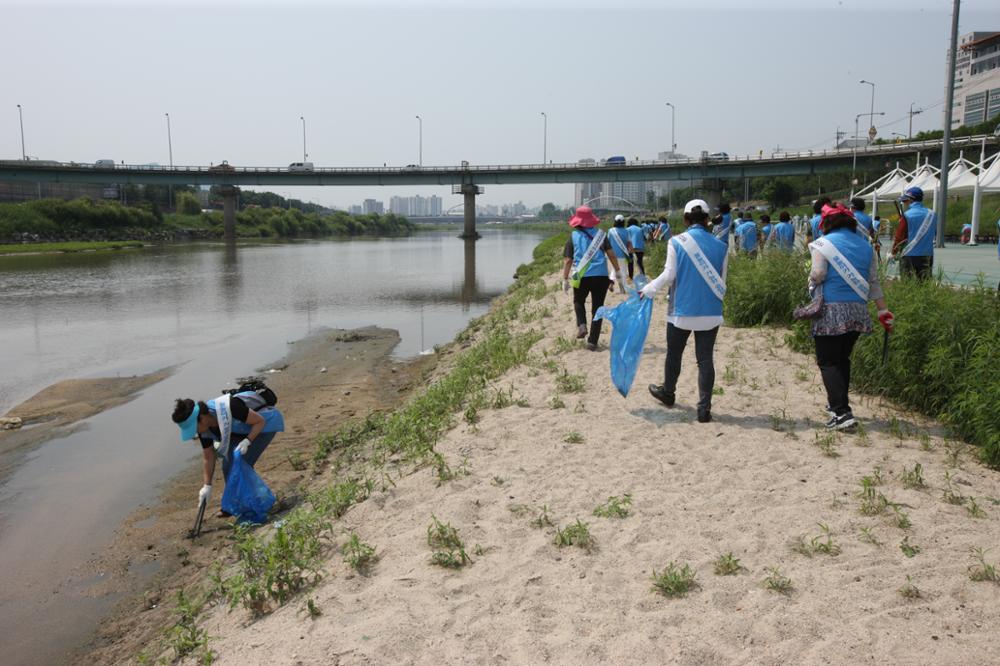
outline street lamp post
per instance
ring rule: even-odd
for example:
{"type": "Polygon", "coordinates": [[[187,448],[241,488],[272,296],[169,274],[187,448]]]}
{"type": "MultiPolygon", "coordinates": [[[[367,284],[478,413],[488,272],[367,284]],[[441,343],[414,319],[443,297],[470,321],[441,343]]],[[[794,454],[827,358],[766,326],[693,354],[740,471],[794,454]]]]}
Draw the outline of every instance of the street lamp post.
{"type": "Polygon", "coordinates": [[[857,146],[859,138],[859,131],[858,126],[860,117],[867,115],[873,116],[876,115],[884,116],[886,112],[880,112],[876,113],[872,112],[869,114],[857,114],[855,118],[855,128],[854,139],[852,149],[852,164],[851,195],[853,196],[853,190],[856,180],[855,176],[857,156],[857,146]]]}
{"type": "Polygon", "coordinates": [[[306,138],[306,125],[305,121],[304,116],[299,116],[302,123],[303,143],[303,163],[308,161],[307,147],[306,138]]]}
{"type": "Polygon", "coordinates": [[[27,159],[25,149],[24,135],[23,124],[23,118],[22,107],[19,103],[17,106],[19,115],[20,129],[21,134],[22,154],[22,160],[26,161],[27,159]]]}
{"type": "MultiPolygon", "coordinates": [[[[173,169],[172,148],[172,142],[170,120],[169,113],[165,113],[168,135],[168,144],[169,166],[173,169]]],[[[172,184],[168,186],[168,207],[173,208],[172,197],[172,184]]]]}
{"type": "Polygon", "coordinates": [[[671,108],[671,158],[675,157],[676,150],[675,133],[675,108],[673,104],[669,102],[665,105],[671,108]]]}
{"type": "Polygon", "coordinates": [[[547,115],[545,112],[541,112],[541,116],[543,117],[543,165],[547,164],[547,115]]]}
{"type": "Polygon", "coordinates": [[[418,163],[422,168],[422,119],[420,115],[416,115],[415,117],[418,121],[418,163]]]}
{"type": "Polygon", "coordinates": [[[909,113],[909,125],[908,138],[912,138],[912,116],[920,113],[923,112],[923,109],[917,109],[915,112],[913,108],[914,104],[915,103],[911,102],[909,113]]]}
{"type": "Polygon", "coordinates": [[[873,121],[874,113],[874,107],[875,85],[874,83],[866,80],[860,80],[859,83],[864,84],[871,85],[872,89],[870,109],[869,118],[870,116],[870,121],[869,138],[868,143],[870,144],[874,137],[871,132],[874,127],[873,121]]]}

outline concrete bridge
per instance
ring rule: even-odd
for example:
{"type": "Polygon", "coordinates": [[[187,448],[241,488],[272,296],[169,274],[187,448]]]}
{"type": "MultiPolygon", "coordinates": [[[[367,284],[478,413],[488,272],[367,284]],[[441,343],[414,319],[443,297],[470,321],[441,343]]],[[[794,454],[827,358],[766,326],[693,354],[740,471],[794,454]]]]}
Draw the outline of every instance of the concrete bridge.
{"type": "MultiPolygon", "coordinates": [[[[166,185],[222,185],[226,236],[235,233],[235,204],[239,186],[406,186],[419,185],[452,186],[452,193],[464,195],[464,237],[475,238],[475,196],[483,192],[483,185],[646,181],[699,180],[707,183],[709,199],[721,180],[768,176],[822,174],[850,168],[859,159],[882,157],[891,162],[921,155],[933,158],[941,153],[942,140],[927,141],[814,151],[782,152],[732,157],[724,159],[700,158],[642,161],[602,164],[563,163],[559,164],[471,165],[464,161],[460,166],[394,167],[319,167],[308,170],[291,170],[287,167],[236,167],[225,163],[212,166],[181,166],[119,165],[103,167],[85,164],[13,160],[0,161],[0,180],[31,182],[69,182],[166,185]]],[[[989,135],[952,139],[952,149],[979,149],[984,143],[993,152],[1000,143],[1000,137],[989,135]]]]}

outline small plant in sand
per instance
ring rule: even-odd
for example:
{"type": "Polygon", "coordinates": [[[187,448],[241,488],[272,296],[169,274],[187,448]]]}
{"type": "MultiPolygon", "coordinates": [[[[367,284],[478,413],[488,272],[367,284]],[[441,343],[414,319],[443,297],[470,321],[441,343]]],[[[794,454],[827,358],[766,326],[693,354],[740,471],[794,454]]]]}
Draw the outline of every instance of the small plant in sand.
{"type": "Polygon", "coordinates": [[[581,374],[570,374],[567,370],[563,369],[562,373],[556,376],[556,387],[559,392],[564,393],[580,393],[584,391],[585,387],[585,377],[581,374]]]}
{"type": "Polygon", "coordinates": [[[877,546],[881,545],[881,543],[873,532],[871,527],[862,527],[859,531],[859,539],[866,543],[877,546]]]}
{"type": "Polygon", "coordinates": [[[433,551],[430,563],[440,566],[450,568],[459,568],[472,562],[465,550],[464,542],[462,541],[456,528],[447,523],[442,523],[432,514],[432,522],[427,529],[427,544],[433,551]]]}
{"type": "Polygon", "coordinates": [[[865,476],[860,481],[861,489],[858,494],[861,501],[859,509],[862,515],[881,515],[885,510],[889,503],[886,497],[876,489],[877,482],[870,476],[865,476]]]}
{"type": "Polygon", "coordinates": [[[593,516],[608,518],[624,518],[629,515],[632,502],[631,494],[626,493],[621,496],[609,496],[606,502],[596,507],[593,512],[593,516]]]}
{"type": "Polygon", "coordinates": [[[986,561],[986,555],[990,549],[976,548],[972,548],[972,556],[975,562],[968,567],[968,574],[971,580],[977,582],[989,582],[1000,583],[1000,574],[997,569],[997,565],[991,564],[986,561]]]}
{"type": "Polygon", "coordinates": [[[508,506],[508,510],[513,514],[518,517],[522,517],[528,514],[532,511],[531,507],[525,504],[512,504],[508,506]]]}
{"type": "Polygon", "coordinates": [[[787,418],[786,410],[783,408],[773,411],[770,415],[770,425],[771,429],[777,432],[784,432],[794,430],[794,421],[787,418]]]}
{"type": "Polygon", "coordinates": [[[867,431],[867,427],[863,421],[858,420],[853,430],[853,431],[856,436],[856,446],[866,447],[871,446],[871,439],[867,431]]]}
{"type": "Polygon", "coordinates": [[[898,593],[903,597],[907,599],[918,599],[922,597],[922,593],[912,582],[911,578],[908,574],[906,577],[906,581],[900,589],[899,587],[898,593]]]}
{"type": "Polygon", "coordinates": [[[961,462],[962,444],[959,442],[949,442],[946,446],[945,461],[948,466],[954,468],[959,467],[961,462]]]}
{"type": "Polygon", "coordinates": [[[551,409],[561,409],[566,407],[565,403],[559,395],[555,395],[550,398],[549,405],[551,409]]]}
{"type": "Polygon", "coordinates": [[[557,530],[554,542],[558,547],[575,546],[589,552],[594,548],[595,542],[589,530],[589,525],[578,520],[575,523],[564,528],[557,528],[557,530]]]}
{"type": "Polygon", "coordinates": [[[738,558],[735,558],[733,554],[731,552],[720,555],[714,563],[714,573],[717,575],[735,575],[745,570],[738,558]]]}
{"type": "Polygon", "coordinates": [[[494,475],[491,479],[491,485],[498,487],[502,487],[506,483],[506,479],[503,477],[498,475],[494,475]]]}
{"type": "Polygon", "coordinates": [[[966,498],[957,491],[954,485],[953,478],[950,472],[946,470],[945,475],[945,487],[942,494],[942,498],[946,503],[956,505],[963,505],[966,498]]]}
{"type": "Polygon", "coordinates": [[[686,564],[679,566],[672,560],[663,571],[658,574],[654,569],[652,573],[653,590],[667,597],[674,598],[685,596],[689,591],[697,585],[695,572],[686,564]]]}
{"type": "Polygon", "coordinates": [[[559,335],[553,342],[553,353],[558,355],[572,351],[578,348],[578,346],[575,341],[559,335]]]}
{"type": "Polygon", "coordinates": [[[966,509],[968,514],[973,518],[982,519],[987,517],[986,512],[979,506],[974,497],[970,496],[966,498],[967,500],[966,509]]]}
{"type": "Polygon", "coordinates": [[[512,405],[523,407],[529,406],[527,400],[522,396],[517,395],[513,385],[510,385],[508,389],[498,388],[494,390],[494,395],[490,401],[489,406],[494,409],[503,409],[512,405]]]}
{"type": "Polygon", "coordinates": [[[365,573],[378,560],[378,556],[374,547],[362,541],[355,532],[351,532],[349,540],[344,545],[341,550],[345,561],[351,568],[360,573],[365,573]]]}
{"type": "Polygon", "coordinates": [[[306,600],[306,605],[302,609],[307,615],[309,619],[314,620],[323,615],[323,613],[312,597],[306,600]]]}
{"type": "Polygon", "coordinates": [[[832,458],[839,457],[840,454],[835,450],[836,437],[834,432],[821,433],[817,432],[815,434],[814,443],[819,449],[824,456],[832,458]]]}
{"type": "Polygon", "coordinates": [[[890,419],[888,426],[889,433],[898,439],[896,446],[899,447],[903,446],[904,436],[902,425],[898,418],[894,414],[890,419]]]}
{"type": "Polygon", "coordinates": [[[180,590],[177,595],[176,604],[176,617],[175,622],[166,632],[166,638],[167,646],[173,651],[174,661],[178,661],[188,656],[197,654],[198,661],[204,664],[211,664],[215,655],[208,647],[209,637],[207,631],[199,627],[197,621],[202,605],[193,601],[180,590]]]}
{"type": "Polygon", "coordinates": [[[580,433],[576,431],[571,431],[565,436],[563,441],[567,443],[575,444],[584,443],[584,436],[580,433]]]}
{"type": "Polygon", "coordinates": [[[800,368],[795,371],[795,379],[800,382],[808,382],[811,378],[811,374],[807,370],[800,368]]]}
{"type": "Polygon", "coordinates": [[[794,589],[791,579],[783,575],[777,567],[766,567],[767,575],[763,581],[763,585],[767,589],[780,594],[787,595],[791,594],[794,589]]]}
{"type": "Polygon", "coordinates": [[[927,487],[922,473],[922,466],[920,463],[916,463],[912,469],[904,468],[901,478],[904,487],[914,489],[923,489],[927,487]]]}
{"type": "Polygon", "coordinates": [[[921,450],[925,451],[929,451],[933,450],[933,445],[930,436],[926,433],[922,433],[918,439],[921,450]]]}
{"type": "Polygon", "coordinates": [[[551,519],[547,505],[543,505],[538,511],[535,518],[531,520],[530,524],[534,527],[541,529],[554,524],[551,519]]]}
{"type": "Polygon", "coordinates": [[[900,529],[909,529],[912,525],[909,515],[903,510],[899,504],[891,503],[888,505],[891,506],[893,510],[893,520],[896,527],[900,529]]]}
{"type": "Polygon", "coordinates": [[[363,501],[370,495],[374,485],[372,481],[354,478],[331,485],[310,495],[308,499],[317,513],[334,518],[341,518],[350,507],[363,501]]]}
{"type": "Polygon", "coordinates": [[[810,557],[816,553],[834,556],[838,555],[841,551],[840,546],[833,541],[831,532],[829,527],[822,523],[818,523],[821,533],[813,537],[807,542],[805,537],[801,535],[792,540],[790,544],[790,549],[794,552],[810,557]]]}
{"type": "Polygon", "coordinates": [[[453,469],[442,455],[436,451],[432,451],[430,455],[431,461],[437,480],[437,485],[439,486],[446,482],[453,480],[462,476],[466,476],[470,474],[468,463],[468,457],[464,458],[457,468],[453,469]]]}
{"type": "Polygon", "coordinates": [[[292,451],[287,454],[286,459],[292,469],[296,471],[301,471],[307,469],[308,463],[299,451],[292,451]]]}
{"type": "Polygon", "coordinates": [[[725,394],[725,391],[723,387],[719,386],[713,386],[712,393],[713,396],[720,396],[725,394]]]}
{"type": "Polygon", "coordinates": [[[909,536],[905,536],[900,544],[900,549],[907,558],[911,558],[920,553],[921,549],[919,545],[908,543],[909,536]]]}

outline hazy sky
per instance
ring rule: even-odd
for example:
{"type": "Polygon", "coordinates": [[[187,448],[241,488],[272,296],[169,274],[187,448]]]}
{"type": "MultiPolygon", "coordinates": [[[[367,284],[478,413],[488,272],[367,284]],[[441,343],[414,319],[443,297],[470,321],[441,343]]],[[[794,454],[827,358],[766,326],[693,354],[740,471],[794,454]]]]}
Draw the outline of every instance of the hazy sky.
{"type": "MultiPolygon", "coordinates": [[[[203,165],[225,159],[238,166],[282,166],[302,159],[302,115],[306,120],[308,158],[318,166],[399,166],[418,162],[418,113],[423,119],[423,165],[539,163],[543,157],[543,111],[548,115],[548,159],[558,162],[615,155],[653,159],[670,145],[670,101],[675,105],[677,150],[695,156],[702,150],[736,153],[831,146],[838,127],[853,134],[855,114],[869,111],[871,88],[858,79],[874,80],[879,133],[906,132],[909,103],[932,109],[914,118],[914,131],[941,127],[951,0],[786,0],[673,2],[668,0],[392,2],[144,2],[0,2],[0,57],[5,66],[0,92],[0,158],[21,158],[17,103],[23,106],[27,154],[43,159],[86,161],[108,158],[129,163],[169,163],[165,112],[170,112],[175,165],[203,165]]],[[[440,194],[446,207],[461,200],[445,188],[326,188],[281,189],[277,191],[340,208],[370,197],[386,201],[394,194],[440,194]]],[[[489,186],[479,202],[571,203],[572,186],[489,186]]],[[[1000,1],[966,0],[961,9],[960,32],[1000,29],[1000,1]]]]}

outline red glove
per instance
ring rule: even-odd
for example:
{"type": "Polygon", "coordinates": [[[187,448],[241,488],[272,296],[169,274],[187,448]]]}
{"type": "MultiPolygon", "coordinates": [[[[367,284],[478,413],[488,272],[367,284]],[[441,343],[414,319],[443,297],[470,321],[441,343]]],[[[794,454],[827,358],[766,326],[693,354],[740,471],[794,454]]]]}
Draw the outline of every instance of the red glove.
{"type": "Polygon", "coordinates": [[[894,316],[892,312],[888,310],[882,310],[878,312],[878,319],[883,328],[888,332],[893,332],[894,326],[894,316]]]}

